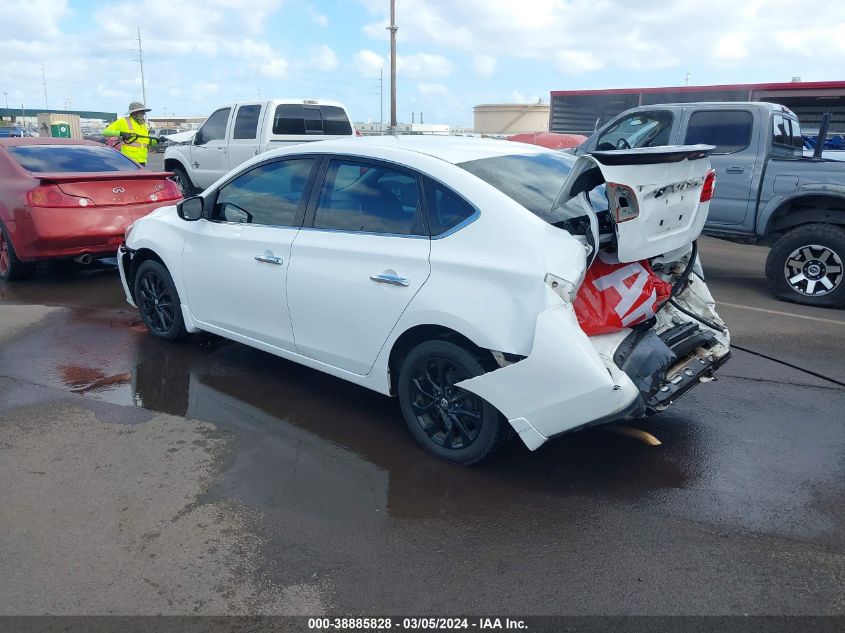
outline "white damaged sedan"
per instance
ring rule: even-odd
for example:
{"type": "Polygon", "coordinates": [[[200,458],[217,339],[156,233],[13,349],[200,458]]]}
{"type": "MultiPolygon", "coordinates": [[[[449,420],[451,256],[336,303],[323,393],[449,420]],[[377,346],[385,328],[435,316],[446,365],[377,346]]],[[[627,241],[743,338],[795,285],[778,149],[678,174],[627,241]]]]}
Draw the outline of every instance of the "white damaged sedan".
{"type": "Polygon", "coordinates": [[[170,341],[199,330],[217,334],[399,399],[404,420],[416,440],[431,453],[458,464],[471,465],[491,455],[514,430],[532,451],[557,435],[597,424],[640,417],[663,410],[692,387],[708,380],[730,354],[728,330],[717,314],[696,256],[695,241],[703,228],[714,186],[708,146],[679,146],[596,153],[578,157],[518,143],[480,139],[409,136],[364,138],[297,145],[263,154],[225,176],[200,195],[151,213],[130,227],[118,258],[125,294],[153,335],[170,341]]]}

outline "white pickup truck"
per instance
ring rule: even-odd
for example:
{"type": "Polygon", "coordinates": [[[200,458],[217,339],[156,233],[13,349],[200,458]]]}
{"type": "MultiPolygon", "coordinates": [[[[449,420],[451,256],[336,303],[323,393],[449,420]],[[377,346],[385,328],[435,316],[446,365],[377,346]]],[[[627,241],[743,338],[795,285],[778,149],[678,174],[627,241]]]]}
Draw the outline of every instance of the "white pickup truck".
{"type": "Polygon", "coordinates": [[[174,179],[186,197],[206,188],[232,169],[261,153],[288,145],[354,136],[356,133],[344,104],[332,101],[301,99],[274,99],[276,100],[240,102],[222,107],[213,112],[189,142],[168,146],[165,152],[165,169],[173,173],[174,179]]]}

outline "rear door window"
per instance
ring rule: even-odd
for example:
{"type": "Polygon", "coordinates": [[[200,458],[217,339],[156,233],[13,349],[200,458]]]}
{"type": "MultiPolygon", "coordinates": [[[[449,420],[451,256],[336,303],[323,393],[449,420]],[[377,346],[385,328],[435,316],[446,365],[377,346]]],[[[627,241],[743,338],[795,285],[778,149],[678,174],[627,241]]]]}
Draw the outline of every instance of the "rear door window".
{"type": "Polygon", "coordinates": [[[714,153],[721,154],[733,153],[747,148],[750,143],[753,126],[753,116],[751,112],[740,110],[702,110],[693,113],[690,117],[685,140],[685,144],[704,144],[716,146],[714,153]]]}
{"type": "Polygon", "coordinates": [[[448,188],[426,177],[425,182],[425,189],[428,224],[429,224],[431,237],[441,236],[471,218],[476,212],[475,208],[460,196],[448,188]]]}
{"type": "Polygon", "coordinates": [[[6,147],[10,154],[25,170],[32,172],[94,172],[135,171],[141,167],[119,152],[105,146],[69,145],[61,145],[35,145],[6,147]]]}
{"type": "Polygon", "coordinates": [[[261,105],[245,105],[239,107],[236,116],[233,135],[233,139],[255,139],[257,136],[258,123],[261,110],[261,105]]]}
{"type": "Polygon", "coordinates": [[[356,161],[332,160],[328,168],[314,219],[313,228],[399,235],[428,235],[427,231],[417,177],[411,173],[390,168],[383,165],[356,161]]]}

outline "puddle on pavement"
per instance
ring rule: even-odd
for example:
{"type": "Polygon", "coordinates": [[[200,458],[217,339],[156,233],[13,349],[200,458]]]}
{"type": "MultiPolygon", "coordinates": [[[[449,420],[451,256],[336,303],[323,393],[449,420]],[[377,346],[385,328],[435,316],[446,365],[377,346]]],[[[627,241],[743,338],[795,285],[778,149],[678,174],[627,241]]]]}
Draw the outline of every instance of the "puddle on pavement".
{"type": "MultiPolygon", "coordinates": [[[[0,284],[7,300],[36,303],[72,300],[71,305],[90,304],[108,309],[68,308],[46,316],[36,327],[0,347],[2,375],[83,394],[96,400],[209,421],[232,435],[237,445],[231,465],[215,484],[214,494],[243,500],[269,511],[296,508],[316,516],[330,512],[346,521],[382,517],[508,517],[515,512],[554,513],[553,521],[593,511],[602,501],[633,506],[653,512],[680,513],[704,519],[723,516],[732,522],[767,523],[771,518],[748,510],[752,504],[763,514],[773,505],[781,512],[796,514],[808,506],[798,489],[783,487],[775,463],[769,465],[772,484],[755,491],[736,489],[734,480],[753,477],[771,457],[757,449],[751,462],[747,452],[754,449],[741,425],[758,422],[755,411],[731,400],[727,390],[714,402],[705,386],[662,415],[635,425],[658,437],[664,444],[655,448],[599,427],[559,438],[531,454],[516,439],[488,463],[474,469],[461,469],[434,459],[417,446],[405,428],[396,401],[251,348],[208,335],[195,336],[180,344],[169,344],[147,335],[135,311],[125,305],[115,271],[105,269],[63,279],[36,278],[34,284],[0,284]],[[745,410],[750,418],[737,425],[715,424],[745,410]]],[[[141,423],[146,417],[126,413],[124,423],[141,423]]],[[[809,470],[825,469],[825,458],[809,470]]],[[[737,399],[749,397],[741,388],[737,399]]]]}

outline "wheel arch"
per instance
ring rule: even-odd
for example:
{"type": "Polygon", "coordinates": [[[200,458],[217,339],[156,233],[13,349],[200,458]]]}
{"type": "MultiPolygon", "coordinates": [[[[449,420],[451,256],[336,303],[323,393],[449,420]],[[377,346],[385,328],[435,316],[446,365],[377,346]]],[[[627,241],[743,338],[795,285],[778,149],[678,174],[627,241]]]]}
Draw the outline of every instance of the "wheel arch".
{"type": "Polygon", "coordinates": [[[760,235],[767,235],[783,233],[802,225],[818,223],[829,224],[845,225],[845,196],[827,193],[808,193],[804,192],[776,202],[765,212],[760,217],[765,223],[760,235]]]}
{"type": "Polygon", "coordinates": [[[134,289],[136,272],[141,265],[146,261],[153,260],[158,262],[170,272],[165,262],[156,252],[149,248],[141,248],[136,250],[131,260],[131,265],[126,269],[127,285],[132,296],[133,300],[137,300],[134,289]]]}
{"type": "Polygon", "coordinates": [[[465,349],[477,357],[479,361],[488,371],[495,369],[497,365],[492,351],[478,345],[465,335],[449,327],[438,324],[418,324],[406,330],[394,340],[389,353],[387,366],[390,394],[395,395],[397,391],[397,383],[399,371],[402,362],[407,355],[416,345],[429,340],[444,340],[449,341],[465,349]]]}

